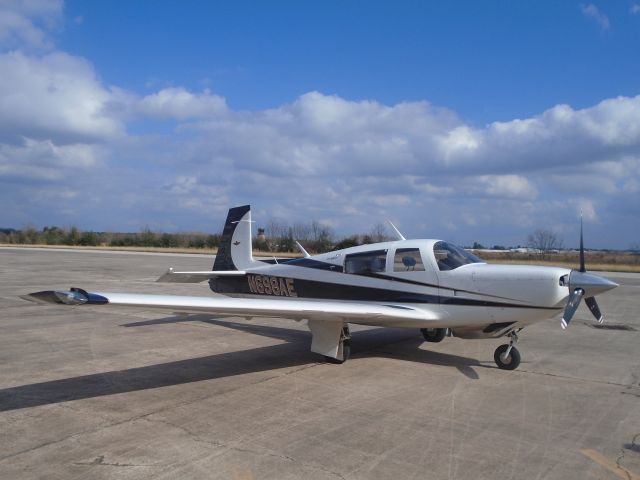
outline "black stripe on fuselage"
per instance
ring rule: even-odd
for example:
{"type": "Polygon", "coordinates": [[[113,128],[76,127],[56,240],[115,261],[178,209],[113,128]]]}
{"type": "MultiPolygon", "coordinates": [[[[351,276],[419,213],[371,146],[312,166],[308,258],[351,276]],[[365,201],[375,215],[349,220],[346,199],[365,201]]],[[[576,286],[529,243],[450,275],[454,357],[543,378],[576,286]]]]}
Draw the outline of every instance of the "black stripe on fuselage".
{"type": "Polygon", "coordinates": [[[209,280],[210,288],[217,293],[226,294],[249,295],[266,298],[277,296],[294,296],[299,298],[312,299],[363,301],[406,303],[415,303],[510,308],[543,309],[554,310],[554,307],[534,306],[472,299],[457,297],[452,297],[372,287],[349,285],[293,278],[293,291],[296,295],[270,294],[256,294],[250,287],[249,276],[284,279],[288,277],[247,274],[241,277],[217,277],[209,280]]]}
{"type": "MultiPolygon", "coordinates": [[[[363,276],[380,279],[415,285],[448,290],[452,292],[473,294],[474,295],[480,295],[497,299],[515,301],[515,299],[496,295],[488,294],[467,290],[463,290],[456,288],[419,281],[413,279],[409,279],[378,272],[371,272],[369,273],[360,273],[359,276],[363,276]]],[[[262,262],[273,264],[275,263],[327,271],[343,272],[343,266],[308,258],[298,258],[286,261],[264,260],[262,262]]]]}
{"type": "Polygon", "coordinates": [[[400,277],[392,276],[384,274],[378,273],[372,273],[368,274],[363,276],[365,276],[387,280],[396,281],[403,283],[429,287],[434,288],[449,290],[452,292],[463,293],[467,293],[475,295],[482,295],[488,297],[495,298],[503,300],[515,300],[511,298],[488,294],[467,290],[463,290],[456,288],[433,284],[400,277]]]}
{"type": "Polygon", "coordinates": [[[279,262],[287,265],[308,268],[319,270],[324,270],[329,271],[340,272],[344,271],[342,266],[309,258],[296,258],[296,259],[285,261],[287,262],[279,262]]]}
{"type": "MultiPolygon", "coordinates": [[[[372,272],[368,273],[361,273],[357,275],[374,278],[399,282],[408,284],[448,290],[452,292],[473,294],[474,295],[480,295],[497,299],[515,301],[515,299],[496,295],[480,293],[475,291],[465,290],[419,281],[413,279],[409,279],[377,272],[372,272]]],[[[300,258],[284,262],[278,262],[289,265],[328,271],[343,272],[343,267],[341,266],[308,258],[300,258]]]]}

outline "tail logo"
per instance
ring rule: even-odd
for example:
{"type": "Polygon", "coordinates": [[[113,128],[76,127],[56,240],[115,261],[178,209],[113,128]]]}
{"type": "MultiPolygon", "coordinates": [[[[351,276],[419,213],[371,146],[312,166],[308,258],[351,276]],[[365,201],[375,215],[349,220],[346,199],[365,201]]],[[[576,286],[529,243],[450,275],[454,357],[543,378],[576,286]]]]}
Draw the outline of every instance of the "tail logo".
{"type": "Polygon", "coordinates": [[[233,242],[233,245],[236,246],[240,244],[241,242],[236,240],[237,241],[233,242]]]}

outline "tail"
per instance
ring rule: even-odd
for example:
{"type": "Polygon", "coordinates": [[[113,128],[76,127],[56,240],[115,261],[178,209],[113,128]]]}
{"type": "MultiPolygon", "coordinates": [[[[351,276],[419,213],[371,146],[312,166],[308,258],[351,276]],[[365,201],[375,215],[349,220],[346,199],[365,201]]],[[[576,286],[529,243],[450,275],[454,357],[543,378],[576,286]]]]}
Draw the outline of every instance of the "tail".
{"type": "Polygon", "coordinates": [[[232,208],[229,210],[217,254],[214,261],[213,270],[231,271],[232,270],[243,270],[253,264],[252,249],[251,214],[249,205],[232,208]]]}

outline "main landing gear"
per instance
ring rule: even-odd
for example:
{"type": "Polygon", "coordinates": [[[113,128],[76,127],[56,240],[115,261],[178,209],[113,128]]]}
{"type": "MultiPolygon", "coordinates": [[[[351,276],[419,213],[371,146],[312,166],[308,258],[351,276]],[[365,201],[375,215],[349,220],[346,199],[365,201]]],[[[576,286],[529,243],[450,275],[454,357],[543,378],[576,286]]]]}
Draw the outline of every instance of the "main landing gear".
{"type": "Polygon", "coordinates": [[[340,343],[339,352],[343,352],[341,358],[336,358],[329,356],[324,356],[326,362],[334,364],[341,364],[348,360],[350,356],[350,343],[351,337],[349,328],[348,324],[342,327],[340,335],[340,343]]]}
{"type": "Polygon", "coordinates": [[[508,345],[506,344],[499,346],[494,353],[494,359],[497,365],[500,369],[513,370],[519,366],[521,359],[520,353],[515,347],[515,343],[517,343],[518,339],[516,332],[512,331],[509,335],[510,337],[510,341],[508,345]]]}
{"type": "Polygon", "coordinates": [[[444,328],[422,328],[420,330],[426,342],[431,342],[436,343],[440,342],[444,339],[447,334],[448,329],[444,328]]]}

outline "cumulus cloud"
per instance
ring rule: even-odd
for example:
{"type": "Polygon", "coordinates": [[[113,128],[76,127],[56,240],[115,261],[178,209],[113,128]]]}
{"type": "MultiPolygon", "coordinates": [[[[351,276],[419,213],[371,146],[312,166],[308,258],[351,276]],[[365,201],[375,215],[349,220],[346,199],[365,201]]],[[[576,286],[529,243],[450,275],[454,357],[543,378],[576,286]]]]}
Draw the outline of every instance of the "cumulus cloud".
{"type": "Polygon", "coordinates": [[[610,22],[608,17],[598,9],[598,7],[593,4],[581,4],[580,7],[582,12],[586,17],[594,20],[602,30],[610,30],[610,22]]]}
{"type": "MultiPolygon", "coordinates": [[[[640,97],[616,97],[581,110],[560,103],[534,116],[478,126],[465,121],[451,110],[422,101],[386,105],[374,100],[355,101],[313,90],[275,108],[242,112],[229,108],[224,98],[209,90],[194,92],[181,87],[164,88],[146,95],[103,83],[88,60],[46,47],[45,14],[31,14],[9,2],[13,10],[29,20],[37,32],[27,39],[29,28],[0,27],[0,38],[45,50],[16,50],[0,54],[0,197],[9,226],[20,226],[22,222],[67,223],[78,217],[79,208],[90,205],[102,223],[82,225],[89,228],[136,229],[144,225],[161,229],[217,229],[212,216],[223,217],[228,206],[253,202],[256,219],[320,220],[344,232],[367,231],[370,225],[391,217],[409,235],[459,234],[469,225],[479,234],[498,236],[544,224],[555,227],[575,218],[579,208],[590,221],[601,221],[613,215],[618,224],[638,216],[630,206],[640,202],[640,97]]],[[[55,24],[61,4],[46,3],[55,24]]],[[[582,11],[591,18],[600,11],[587,4],[582,11]]],[[[39,13],[39,2],[28,3],[39,13]]],[[[505,237],[500,242],[519,242],[505,237]]]]}
{"type": "Polygon", "coordinates": [[[571,201],[577,208],[577,213],[581,215],[584,220],[590,222],[598,222],[598,217],[594,203],[591,199],[580,198],[571,201]]]}
{"type": "Polygon", "coordinates": [[[640,97],[621,97],[604,101],[590,108],[575,110],[566,105],[558,105],[535,117],[491,124],[484,128],[476,128],[464,123],[451,113],[421,103],[386,106],[371,102],[350,102],[314,92],[278,109],[251,113],[233,113],[221,120],[204,121],[192,127],[204,132],[199,148],[210,153],[197,161],[211,164],[222,159],[230,160],[235,167],[290,176],[305,175],[355,174],[362,172],[372,175],[382,172],[395,175],[414,175],[521,174],[527,172],[586,165],[621,158],[637,151],[640,144],[640,97]],[[317,112],[308,106],[307,97],[311,97],[317,112]]]}
{"type": "Polygon", "coordinates": [[[0,4],[0,49],[22,48],[49,49],[53,46],[47,35],[50,30],[58,28],[62,21],[63,0],[3,0],[0,4]]]}
{"type": "Polygon", "coordinates": [[[92,142],[109,139],[123,131],[123,125],[120,120],[110,114],[107,107],[112,98],[111,92],[101,84],[90,64],[83,59],[60,52],[54,52],[41,56],[30,56],[18,51],[0,54],[0,140],[11,141],[24,137],[39,139],[50,139],[60,143],[68,143],[82,140],[92,142]]]}
{"type": "Polygon", "coordinates": [[[225,98],[213,94],[207,89],[200,94],[194,94],[182,88],[167,88],[146,96],[138,100],[134,107],[135,113],[143,117],[160,118],[169,118],[183,120],[191,118],[203,118],[217,116],[226,113],[227,109],[225,98]]]}
{"type": "Polygon", "coordinates": [[[526,178],[516,175],[486,175],[479,177],[480,183],[485,186],[484,191],[489,195],[499,197],[532,200],[537,196],[537,190],[526,178]]]}
{"type": "Polygon", "coordinates": [[[25,138],[21,145],[12,145],[0,144],[0,177],[4,180],[10,179],[17,181],[38,179],[47,180],[65,180],[70,171],[80,172],[85,169],[95,167],[100,161],[100,148],[84,144],[55,145],[51,140],[42,141],[25,138]]]}

